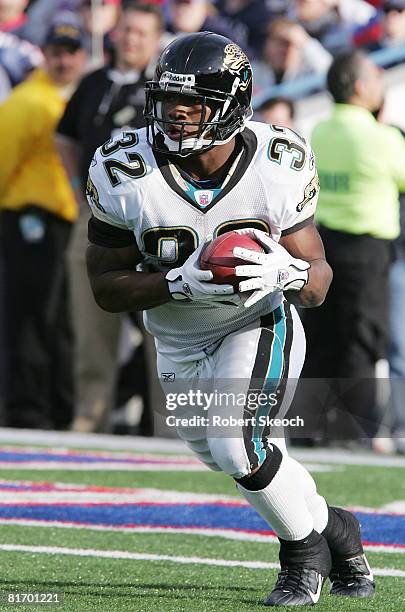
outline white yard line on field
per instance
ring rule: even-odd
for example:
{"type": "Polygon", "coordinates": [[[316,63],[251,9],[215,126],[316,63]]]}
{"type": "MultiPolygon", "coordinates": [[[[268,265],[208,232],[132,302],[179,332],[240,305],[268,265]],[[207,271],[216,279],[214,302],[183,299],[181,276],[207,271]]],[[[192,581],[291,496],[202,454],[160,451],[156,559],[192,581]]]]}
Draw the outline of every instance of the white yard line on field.
{"type": "Polygon", "coordinates": [[[91,462],[81,461],[77,462],[69,461],[28,461],[0,462],[0,470],[25,471],[29,470],[42,471],[86,471],[127,471],[144,472],[142,471],[155,472],[167,471],[176,472],[195,472],[210,471],[203,463],[178,464],[170,463],[161,463],[157,464],[147,463],[117,462],[97,461],[91,462]]]}
{"type": "MultiPolygon", "coordinates": [[[[242,567],[250,569],[276,569],[280,566],[276,563],[234,560],[194,557],[175,556],[129,552],[116,550],[103,550],[59,547],[34,546],[7,544],[0,544],[0,551],[9,552],[18,552],[36,554],[44,554],[76,556],[141,561],[165,561],[182,564],[195,564],[225,567],[242,567]]],[[[396,569],[386,568],[377,568],[372,570],[376,576],[401,577],[405,578],[405,571],[396,569]]]]}
{"type": "MultiPolygon", "coordinates": [[[[74,432],[64,432],[0,428],[0,445],[13,443],[22,444],[33,444],[49,446],[95,449],[155,453],[178,453],[192,455],[192,453],[180,439],[158,438],[150,438],[131,436],[117,436],[101,434],[82,434],[74,432]]],[[[296,459],[307,462],[323,462],[341,465],[361,465],[387,467],[405,467],[405,457],[376,455],[371,452],[358,452],[342,449],[291,449],[290,454],[296,459]]]]}
{"type": "MultiPolygon", "coordinates": [[[[81,461],[77,462],[60,460],[56,461],[49,460],[43,461],[10,461],[4,462],[0,461],[0,470],[4,470],[21,471],[25,470],[44,471],[50,470],[77,471],[109,471],[160,472],[164,471],[177,472],[210,472],[209,468],[201,462],[191,462],[188,464],[171,462],[167,456],[158,463],[144,463],[105,461],[81,461]]],[[[333,466],[325,464],[305,463],[304,466],[311,472],[334,472],[343,469],[339,466],[333,466]]]]}
{"type": "Polygon", "coordinates": [[[98,449],[135,452],[178,453],[192,455],[192,453],[180,439],[176,438],[171,439],[167,438],[156,438],[129,436],[119,436],[103,434],[88,433],[47,431],[24,429],[0,428],[0,445],[13,443],[20,444],[31,444],[69,448],[98,449]]]}
{"type": "Polygon", "coordinates": [[[289,451],[292,457],[301,462],[313,461],[326,462],[331,464],[348,465],[368,466],[373,467],[394,467],[405,468],[405,457],[398,456],[380,455],[369,452],[360,452],[352,450],[336,449],[321,448],[319,449],[293,449],[289,451]]]}
{"type": "MultiPolygon", "coordinates": [[[[279,544],[279,540],[276,536],[268,534],[258,534],[240,531],[235,531],[228,529],[198,528],[157,527],[153,526],[119,526],[93,525],[85,523],[74,523],[66,521],[50,521],[30,519],[9,518],[0,518],[0,525],[12,525],[26,527],[35,527],[73,529],[84,529],[92,531],[150,534],[164,534],[169,535],[176,534],[209,537],[218,537],[228,540],[272,544],[279,544]]],[[[369,544],[364,546],[365,551],[374,553],[405,554],[405,547],[380,544],[369,544]]]]}

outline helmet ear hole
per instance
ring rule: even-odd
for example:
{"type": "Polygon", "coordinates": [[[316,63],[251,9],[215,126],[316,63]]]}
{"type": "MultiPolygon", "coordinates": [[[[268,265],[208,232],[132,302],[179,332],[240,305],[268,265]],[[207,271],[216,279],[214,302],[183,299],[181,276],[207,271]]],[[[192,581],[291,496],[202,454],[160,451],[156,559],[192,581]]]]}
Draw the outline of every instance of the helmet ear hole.
{"type": "Polygon", "coordinates": [[[244,129],[245,123],[251,116],[252,72],[248,58],[240,48],[230,40],[222,36],[208,32],[187,35],[175,40],[162,52],[157,64],[154,80],[147,82],[145,88],[146,94],[145,115],[150,145],[157,151],[184,156],[198,153],[231,140],[236,134],[244,129]],[[200,120],[186,120],[186,116],[170,120],[164,116],[163,101],[174,93],[185,97],[185,104],[201,106],[200,120]],[[171,132],[178,132],[174,141],[168,136],[171,132]],[[164,145],[161,144],[162,137],[156,138],[156,134],[163,134],[164,145]]]}

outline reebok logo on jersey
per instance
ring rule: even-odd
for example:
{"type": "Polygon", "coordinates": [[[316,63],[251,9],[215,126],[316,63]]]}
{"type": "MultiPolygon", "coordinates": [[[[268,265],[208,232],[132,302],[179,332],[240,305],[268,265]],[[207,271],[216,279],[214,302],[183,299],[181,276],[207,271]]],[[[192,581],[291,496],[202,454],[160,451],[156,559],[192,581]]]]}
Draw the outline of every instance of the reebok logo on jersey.
{"type": "Polygon", "coordinates": [[[162,372],[162,380],[165,382],[173,382],[175,379],[175,373],[169,372],[162,372]]]}

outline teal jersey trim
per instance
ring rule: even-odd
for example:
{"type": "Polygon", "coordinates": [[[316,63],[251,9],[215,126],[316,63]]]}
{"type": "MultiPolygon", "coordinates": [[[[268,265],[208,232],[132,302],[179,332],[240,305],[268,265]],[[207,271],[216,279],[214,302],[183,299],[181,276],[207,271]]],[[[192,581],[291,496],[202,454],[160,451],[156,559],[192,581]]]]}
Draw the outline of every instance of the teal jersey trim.
{"type": "Polygon", "coordinates": [[[202,209],[206,208],[222,191],[222,186],[215,188],[209,188],[213,181],[200,181],[200,185],[198,188],[186,180],[183,175],[184,184],[186,188],[184,190],[190,198],[196,202],[198,206],[202,209]]]}
{"type": "MultiPolygon", "coordinates": [[[[275,322],[280,314],[281,315],[274,327],[274,336],[268,370],[267,371],[264,384],[262,391],[268,396],[272,393],[276,393],[280,383],[283,374],[284,364],[284,351],[287,329],[285,311],[282,303],[273,313],[275,322]]],[[[268,415],[270,406],[266,406],[259,406],[256,415],[256,422],[254,427],[252,440],[255,446],[255,451],[259,458],[259,465],[262,465],[266,458],[266,453],[262,443],[262,436],[265,425],[260,425],[260,418],[268,415]]]]}

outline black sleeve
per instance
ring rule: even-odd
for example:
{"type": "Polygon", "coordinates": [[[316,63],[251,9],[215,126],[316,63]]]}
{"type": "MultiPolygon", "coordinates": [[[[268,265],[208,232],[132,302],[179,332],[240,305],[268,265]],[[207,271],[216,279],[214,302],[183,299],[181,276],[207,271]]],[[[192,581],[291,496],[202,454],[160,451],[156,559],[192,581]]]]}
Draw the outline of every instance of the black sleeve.
{"type": "Polygon", "coordinates": [[[309,225],[312,225],[314,222],[314,214],[306,219],[298,223],[291,227],[284,230],[282,230],[281,235],[282,237],[298,231],[309,225]]]}
{"type": "Polygon", "coordinates": [[[102,221],[92,216],[88,223],[88,238],[90,242],[96,245],[108,248],[121,248],[131,246],[136,246],[135,236],[132,231],[116,227],[102,221]]]}

